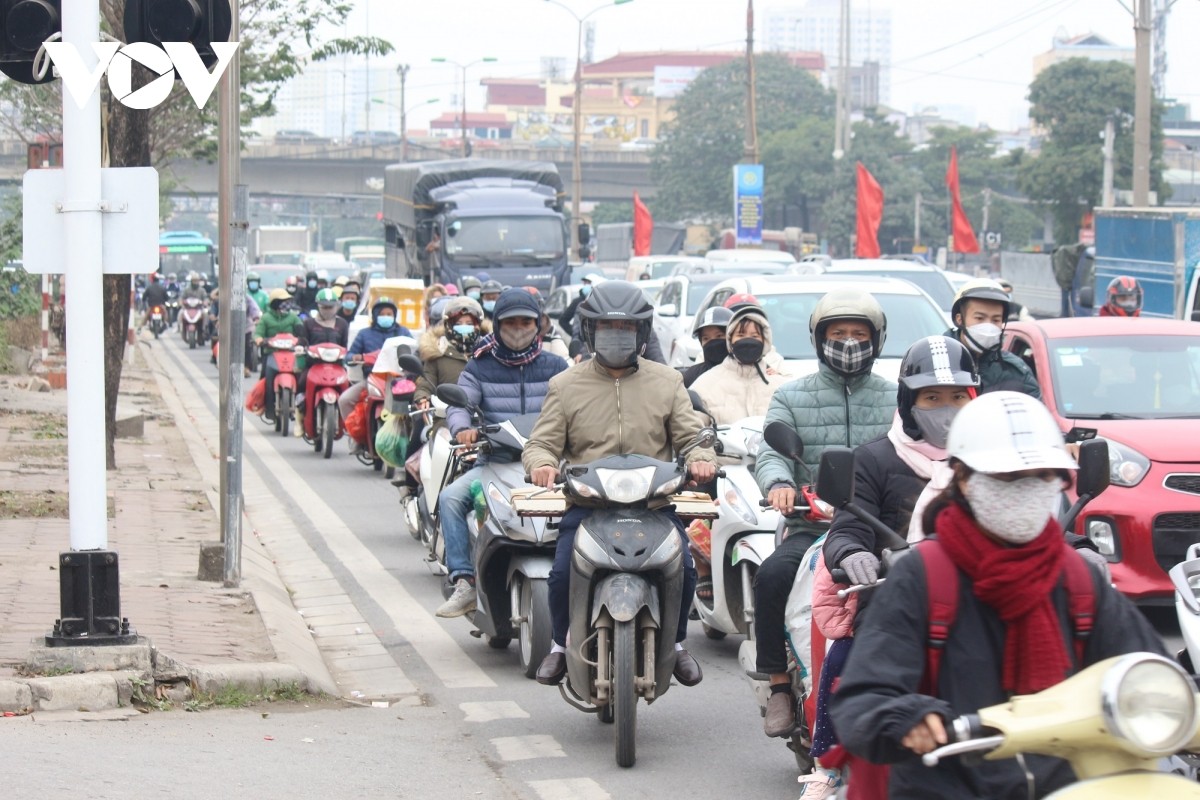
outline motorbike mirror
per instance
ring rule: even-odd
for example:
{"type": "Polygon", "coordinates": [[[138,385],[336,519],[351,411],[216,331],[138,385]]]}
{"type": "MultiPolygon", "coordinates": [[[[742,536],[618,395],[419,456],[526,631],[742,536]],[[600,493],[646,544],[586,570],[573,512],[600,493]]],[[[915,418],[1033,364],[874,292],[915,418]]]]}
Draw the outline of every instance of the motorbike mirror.
{"type": "Polygon", "coordinates": [[[785,423],[777,420],[768,424],[763,431],[763,438],[773,450],[796,462],[802,461],[804,446],[802,439],[794,429],[785,423]]]}
{"type": "Polygon", "coordinates": [[[1079,293],[1079,305],[1083,308],[1094,308],[1095,291],[1093,286],[1085,286],[1080,288],[1079,293]]]}
{"type": "Polygon", "coordinates": [[[816,490],[819,497],[834,507],[840,509],[853,501],[855,492],[854,451],[846,447],[828,447],[821,454],[816,490]]]}
{"type": "Polygon", "coordinates": [[[398,356],[398,361],[399,365],[404,372],[413,375],[419,375],[423,374],[423,364],[418,357],[410,353],[403,353],[398,356]]]}
{"type": "Polygon", "coordinates": [[[711,448],[716,442],[717,438],[717,434],[714,428],[706,426],[701,428],[697,433],[694,439],[687,445],[682,448],[678,455],[681,462],[684,457],[693,450],[697,448],[711,448]]]}
{"type": "Polygon", "coordinates": [[[698,412],[711,417],[711,415],[705,405],[698,393],[693,390],[689,389],[688,393],[693,409],[698,412]]]}
{"type": "Polygon", "coordinates": [[[449,406],[463,408],[468,408],[470,404],[465,392],[461,387],[456,384],[448,383],[437,385],[436,394],[437,398],[449,406]]]}
{"type": "Polygon", "coordinates": [[[1078,461],[1079,468],[1076,480],[1077,495],[1085,495],[1095,498],[1109,486],[1111,476],[1110,459],[1107,441],[1099,438],[1080,442],[1078,461]]]}

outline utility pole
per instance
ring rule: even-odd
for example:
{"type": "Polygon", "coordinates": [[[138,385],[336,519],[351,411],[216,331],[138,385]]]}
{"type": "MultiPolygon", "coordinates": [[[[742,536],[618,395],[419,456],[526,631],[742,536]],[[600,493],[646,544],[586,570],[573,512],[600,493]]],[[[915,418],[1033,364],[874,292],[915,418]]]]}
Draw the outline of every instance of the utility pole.
{"type": "Polygon", "coordinates": [[[839,59],[835,115],[835,130],[834,159],[840,159],[845,155],[849,146],[849,121],[851,105],[849,99],[849,73],[851,57],[850,44],[850,0],[841,0],[839,31],[839,59]]]}
{"type": "Polygon", "coordinates": [[[753,0],[748,0],[746,24],[747,28],[746,46],[747,81],[745,150],[744,157],[744,163],[751,164],[759,164],[756,115],[756,100],[755,96],[756,84],[753,31],[754,23],[753,0]]]}
{"type": "Polygon", "coordinates": [[[408,153],[407,127],[406,118],[406,101],[405,97],[406,85],[406,78],[411,66],[407,64],[402,64],[397,67],[397,72],[400,78],[400,115],[401,157],[401,162],[406,162],[408,153]]]}
{"type": "Polygon", "coordinates": [[[986,233],[989,229],[990,201],[992,192],[990,188],[985,187],[983,190],[983,203],[982,226],[982,230],[986,233]]]}
{"type": "Polygon", "coordinates": [[[465,65],[462,69],[461,121],[461,126],[462,140],[461,145],[463,159],[468,158],[470,154],[469,149],[467,125],[466,75],[466,68],[465,65]]]}
{"type": "Polygon", "coordinates": [[[1114,171],[1114,155],[1115,119],[1113,114],[1109,114],[1106,120],[1104,133],[1103,159],[1102,208],[1112,208],[1115,204],[1113,181],[1114,171]]]}
{"type": "Polygon", "coordinates": [[[1152,29],[1151,0],[1136,0],[1136,9],[1134,19],[1135,45],[1135,101],[1133,175],[1133,207],[1144,207],[1149,205],[1151,146],[1151,107],[1152,95],[1150,63],[1151,59],[1151,39],[1152,29]]]}
{"type": "Polygon", "coordinates": [[[922,200],[922,194],[918,191],[915,195],[914,214],[914,250],[921,245],[921,222],[922,200]]]}

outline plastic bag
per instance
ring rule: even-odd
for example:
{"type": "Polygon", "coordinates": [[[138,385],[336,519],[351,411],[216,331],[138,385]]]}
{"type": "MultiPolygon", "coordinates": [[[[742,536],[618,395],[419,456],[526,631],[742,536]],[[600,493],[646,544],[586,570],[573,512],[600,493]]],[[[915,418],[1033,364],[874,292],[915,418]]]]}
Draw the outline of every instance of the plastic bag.
{"type": "Polygon", "coordinates": [[[357,443],[365,446],[368,434],[365,404],[360,402],[354,408],[344,421],[344,424],[347,434],[357,443]]]}
{"type": "Polygon", "coordinates": [[[262,414],[265,408],[266,383],[265,378],[260,378],[247,394],[245,402],[245,406],[246,410],[254,414],[262,414]]]}
{"type": "Polygon", "coordinates": [[[398,468],[404,468],[408,445],[408,431],[404,423],[404,418],[398,415],[392,415],[381,424],[377,432],[375,440],[375,449],[376,455],[389,465],[398,468]]]}

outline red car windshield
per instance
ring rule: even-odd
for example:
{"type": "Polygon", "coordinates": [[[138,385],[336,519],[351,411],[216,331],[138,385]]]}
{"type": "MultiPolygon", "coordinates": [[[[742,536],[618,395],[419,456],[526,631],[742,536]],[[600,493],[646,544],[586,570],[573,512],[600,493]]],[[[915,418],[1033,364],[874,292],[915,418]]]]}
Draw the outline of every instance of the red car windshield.
{"type": "Polygon", "coordinates": [[[1070,418],[1145,418],[1200,417],[1200,336],[1133,335],[1051,340],[1048,344],[1054,391],[1060,416],[1070,418]]]}

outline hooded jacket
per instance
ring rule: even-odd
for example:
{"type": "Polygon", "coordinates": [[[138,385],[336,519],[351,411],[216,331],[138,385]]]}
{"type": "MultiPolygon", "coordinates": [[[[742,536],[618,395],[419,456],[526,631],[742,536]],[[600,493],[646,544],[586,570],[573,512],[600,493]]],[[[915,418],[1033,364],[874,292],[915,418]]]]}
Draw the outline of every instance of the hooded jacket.
{"type": "Polygon", "coordinates": [[[456,347],[446,338],[444,323],[440,323],[422,333],[418,343],[418,354],[424,365],[424,372],[417,380],[414,401],[427,399],[434,395],[438,386],[447,383],[457,383],[468,362],[469,352],[463,352],[456,347]]]}
{"type": "Polygon", "coordinates": [[[763,333],[764,354],[756,364],[743,365],[731,354],[720,364],[698,376],[690,386],[700,397],[717,425],[726,425],[748,417],[764,415],[776,389],[788,382],[791,378],[788,374],[769,373],[766,358],[772,347],[772,335],[770,326],[764,314],[750,312],[736,315],[728,323],[726,330],[728,340],[737,326],[747,320],[758,323],[763,333]]]}

